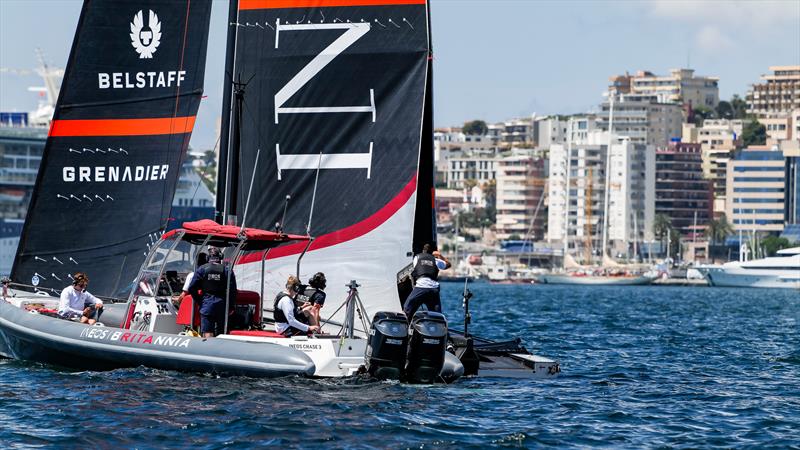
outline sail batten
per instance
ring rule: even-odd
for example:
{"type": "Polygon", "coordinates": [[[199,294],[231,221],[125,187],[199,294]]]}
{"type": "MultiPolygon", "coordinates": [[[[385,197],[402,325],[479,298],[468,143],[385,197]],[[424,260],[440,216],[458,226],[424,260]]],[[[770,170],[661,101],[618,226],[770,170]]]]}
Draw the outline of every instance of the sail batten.
{"type": "Polygon", "coordinates": [[[77,271],[86,272],[92,281],[91,290],[95,295],[126,296],[149,247],[157,240],[167,223],[183,156],[187,150],[202,94],[211,5],[210,0],[85,0],[68,61],[12,273],[14,282],[59,290],[69,283],[71,274],[77,271]]]}

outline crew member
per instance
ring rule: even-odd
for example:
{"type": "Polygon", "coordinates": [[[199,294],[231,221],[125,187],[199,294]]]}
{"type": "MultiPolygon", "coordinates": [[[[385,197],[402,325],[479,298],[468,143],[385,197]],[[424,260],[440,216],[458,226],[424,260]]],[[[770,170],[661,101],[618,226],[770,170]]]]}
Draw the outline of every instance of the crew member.
{"type": "Polygon", "coordinates": [[[303,287],[301,293],[298,295],[305,303],[302,307],[303,314],[307,317],[309,325],[320,325],[320,310],[324,305],[326,297],[324,290],[326,286],[326,279],[324,273],[318,271],[308,281],[308,285],[303,287]]]}
{"type": "Polygon", "coordinates": [[[84,273],[78,272],[73,275],[73,281],[72,285],[65,288],[61,291],[58,313],[59,317],[66,319],[71,319],[80,317],[80,322],[92,325],[96,323],[103,311],[103,302],[86,291],[89,281],[88,276],[84,273]]]}
{"type": "Polygon", "coordinates": [[[441,304],[438,279],[438,274],[439,270],[444,270],[452,266],[450,262],[437,251],[430,251],[434,248],[432,244],[425,244],[422,249],[422,253],[415,255],[413,259],[413,270],[411,275],[415,283],[414,288],[406,300],[403,308],[409,322],[415,313],[423,303],[429,311],[441,312],[441,304]]]}
{"type": "Polygon", "coordinates": [[[310,325],[306,323],[308,320],[303,312],[303,308],[311,304],[307,301],[301,305],[296,305],[296,300],[301,287],[299,280],[294,276],[290,276],[287,280],[284,291],[278,294],[274,300],[273,310],[276,332],[280,333],[287,337],[312,332],[319,331],[319,325],[310,325]]]}
{"type": "Polygon", "coordinates": [[[194,297],[198,296],[202,298],[200,311],[201,319],[201,332],[204,338],[212,337],[225,332],[224,328],[226,312],[226,292],[228,292],[230,305],[234,305],[236,301],[237,287],[235,276],[228,266],[222,265],[222,251],[215,247],[208,247],[208,262],[196,270],[187,291],[194,297]]]}
{"type": "MultiPolygon", "coordinates": [[[[186,278],[183,286],[182,291],[178,297],[173,303],[179,307],[181,303],[186,296],[190,296],[189,288],[195,275],[195,272],[190,272],[186,278]]],[[[199,252],[196,261],[195,270],[204,265],[208,263],[208,255],[204,252],[199,252]]],[[[196,298],[192,297],[193,300],[199,302],[203,300],[200,297],[196,298]]]]}

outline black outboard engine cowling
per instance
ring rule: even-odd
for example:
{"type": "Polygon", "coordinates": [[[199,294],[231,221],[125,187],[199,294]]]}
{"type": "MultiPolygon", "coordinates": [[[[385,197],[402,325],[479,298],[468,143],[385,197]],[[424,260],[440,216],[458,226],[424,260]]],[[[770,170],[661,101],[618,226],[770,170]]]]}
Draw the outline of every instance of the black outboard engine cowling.
{"type": "Polygon", "coordinates": [[[374,377],[380,379],[400,379],[406,364],[406,360],[408,340],[408,323],[405,314],[394,312],[379,312],[373,317],[369,340],[365,356],[365,361],[367,372],[374,377]]]}
{"type": "Polygon", "coordinates": [[[447,341],[447,322],[444,314],[428,311],[418,311],[413,317],[410,327],[410,337],[408,359],[406,370],[407,381],[413,383],[434,383],[438,378],[444,364],[447,341]]]}

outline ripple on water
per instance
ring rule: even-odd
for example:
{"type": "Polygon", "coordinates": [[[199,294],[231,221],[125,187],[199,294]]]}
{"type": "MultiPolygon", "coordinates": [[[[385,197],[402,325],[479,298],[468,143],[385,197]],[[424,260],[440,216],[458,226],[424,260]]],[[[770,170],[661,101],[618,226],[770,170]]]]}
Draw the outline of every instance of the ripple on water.
{"type": "MultiPolygon", "coordinates": [[[[595,288],[547,286],[498,286],[474,284],[473,332],[483,336],[519,336],[534,352],[559,359],[564,371],[559,378],[545,381],[470,377],[450,386],[410,386],[397,383],[336,380],[222,378],[138,368],[101,372],[70,372],[24,362],[0,360],[0,440],[4,447],[244,448],[263,447],[386,448],[585,447],[776,447],[797,446],[800,427],[800,329],[800,295],[779,291],[647,287],[595,288]]],[[[443,285],[443,299],[452,327],[460,327],[460,284],[443,285]]]]}

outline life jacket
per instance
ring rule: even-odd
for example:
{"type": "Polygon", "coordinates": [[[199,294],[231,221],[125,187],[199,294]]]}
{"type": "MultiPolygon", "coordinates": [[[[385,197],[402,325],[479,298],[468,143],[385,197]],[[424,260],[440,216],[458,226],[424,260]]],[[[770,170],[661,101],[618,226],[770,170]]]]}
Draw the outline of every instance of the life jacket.
{"type": "Polygon", "coordinates": [[[208,263],[202,267],[204,273],[200,287],[204,295],[205,294],[221,298],[225,298],[228,279],[228,276],[223,265],[220,263],[208,263]]]}
{"type": "MultiPolygon", "coordinates": [[[[288,319],[282,310],[278,306],[280,301],[285,297],[289,297],[289,295],[284,292],[280,292],[276,297],[274,301],[273,310],[273,318],[276,323],[283,323],[287,324],[289,323],[288,319]]],[[[293,302],[293,312],[295,319],[302,323],[306,323],[306,319],[301,309],[298,305],[296,301],[290,298],[293,302]]]]}
{"type": "Polygon", "coordinates": [[[437,280],[439,270],[436,264],[436,258],[432,255],[428,253],[421,253],[417,255],[417,262],[411,274],[412,277],[415,281],[422,277],[426,277],[432,280],[437,280]]]}
{"type": "Polygon", "coordinates": [[[308,286],[304,288],[300,295],[303,301],[307,301],[313,304],[319,303],[320,305],[324,304],[325,298],[326,300],[326,295],[324,291],[308,286]]]}

